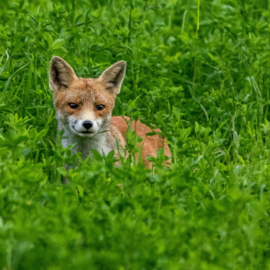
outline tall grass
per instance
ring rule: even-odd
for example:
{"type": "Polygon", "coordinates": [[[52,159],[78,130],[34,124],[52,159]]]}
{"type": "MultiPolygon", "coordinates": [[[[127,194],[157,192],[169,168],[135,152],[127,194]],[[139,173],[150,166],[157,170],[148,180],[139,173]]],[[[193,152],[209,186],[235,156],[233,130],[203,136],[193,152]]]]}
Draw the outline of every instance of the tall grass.
{"type": "MultiPolygon", "coordinates": [[[[270,227],[269,165],[270,151],[269,93],[270,77],[269,1],[204,0],[188,1],[160,0],[142,1],[105,0],[97,1],[29,0],[0,1],[0,269],[214,269],[269,269],[270,227]],[[158,127],[167,138],[172,152],[173,164],[169,169],[162,166],[163,156],[161,150],[154,162],[154,174],[139,164],[132,164],[131,159],[124,160],[121,167],[114,166],[115,161],[111,154],[106,157],[95,153],[95,159],[81,160],[80,153],[72,157],[69,149],[62,149],[57,132],[51,92],[48,86],[48,70],[50,58],[54,55],[61,56],[72,65],[80,77],[97,77],[108,66],[119,60],[127,60],[127,74],[120,94],[117,98],[114,115],[126,115],[158,127]],[[61,176],[68,174],[70,185],[61,185],[61,176]],[[67,173],[63,164],[78,164],[67,173]]],[[[130,132],[127,147],[132,154],[136,151],[136,137],[130,132]]]]}

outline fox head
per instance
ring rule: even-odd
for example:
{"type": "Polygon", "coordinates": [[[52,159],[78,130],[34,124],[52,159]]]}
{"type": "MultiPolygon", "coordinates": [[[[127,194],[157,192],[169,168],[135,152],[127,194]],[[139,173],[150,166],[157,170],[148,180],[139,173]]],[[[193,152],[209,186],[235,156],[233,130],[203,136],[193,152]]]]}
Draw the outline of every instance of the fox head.
{"type": "Polygon", "coordinates": [[[55,56],[51,60],[49,74],[49,84],[50,88],[54,93],[54,104],[56,111],[57,120],[61,123],[65,130],[69,130],[78,136],[89,138],[100,132],[104,131],[109,127],[111,117],[115,102],[116,95],[120,93],[121,85],[124,79],[126,68],[126,61],[119,61],[108,68],[103,72],[99,78],[93,79],[78,78],[70,65],[60,57],[55,56]]]}

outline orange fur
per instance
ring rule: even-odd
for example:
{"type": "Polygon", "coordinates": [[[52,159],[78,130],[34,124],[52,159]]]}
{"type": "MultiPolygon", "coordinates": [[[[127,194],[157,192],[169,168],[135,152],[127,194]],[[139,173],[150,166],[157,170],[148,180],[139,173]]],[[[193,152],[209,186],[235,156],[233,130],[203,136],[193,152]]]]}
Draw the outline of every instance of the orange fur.
{"type": "MultiPolygon", "coordinates": [[[[156,157],[157,152],[159,148],[164,148],[164,155],[170,157],[171,155],[169,147],[167,143],[166,144],[167,140],[163,140],[161,136],[157,134],[152,136],[148,136],[145,134],[153,132],[149,127],[144,124],[142,124],[139,119],[137,122],[133,121],[132,122],[132,129],[136,131],[136,134],[142,138],[144,140],[138,145],[143,147],[142,148],[142,156],[144,164],[151,169],[152,163],[146,159],[146,157],[151,156],[156,157]]],[[[125,116],[123,117],[119,116],[115,116],[111,118],[111,125],[115,126],[121,133],[122,134],[125,139],[128,128],[128,124],[127,123],[130,119],[129,117],[125,116]]],[[[155,129],[153,130],[157,133],[161,132],[160,129],[155,129]]],[[[171,160],[169,160],[168,163],[171,163],[171,160]]]]}

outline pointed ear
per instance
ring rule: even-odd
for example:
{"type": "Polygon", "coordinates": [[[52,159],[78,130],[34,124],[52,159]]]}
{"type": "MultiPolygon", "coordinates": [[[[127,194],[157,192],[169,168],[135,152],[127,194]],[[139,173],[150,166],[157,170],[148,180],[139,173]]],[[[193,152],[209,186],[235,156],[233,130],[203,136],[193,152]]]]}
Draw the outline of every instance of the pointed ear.
{"type": "Polygon", "coordinates": [[[102,73],[98,80],[100,80],[104,85],[106,89],[110,91],[114,91],[117,94],[119,94],[121,89],[121,86],[125,76],[126,68],[126,62],[124,61],[119,61],[108,68],[102,73]]]}
{"type": "Polygon", "coordinates": [[[49,85],[51,90],[54,91],[69,88],[73,80],[77,79],[77,77],[74,71],[70,65],[65,61],[61,58],[57,56],[53,56],[50,63],[49,78],[49,85]]]}

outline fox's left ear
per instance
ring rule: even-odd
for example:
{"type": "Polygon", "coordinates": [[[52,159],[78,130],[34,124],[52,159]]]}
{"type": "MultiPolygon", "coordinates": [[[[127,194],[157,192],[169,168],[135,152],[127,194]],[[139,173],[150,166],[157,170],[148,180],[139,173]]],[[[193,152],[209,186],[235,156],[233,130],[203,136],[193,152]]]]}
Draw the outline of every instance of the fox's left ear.
{"type": "Polygon", "coordinates": [[[99,80],[103,83],[106,89],[110,91],[115,91],[116,94],[119,94],[121,89],[121,86],[125,76],[126,68],[126,62],[124,61],[120,61],[118,62],[117,62],[105,70],[98,79],[99,80]]]}

